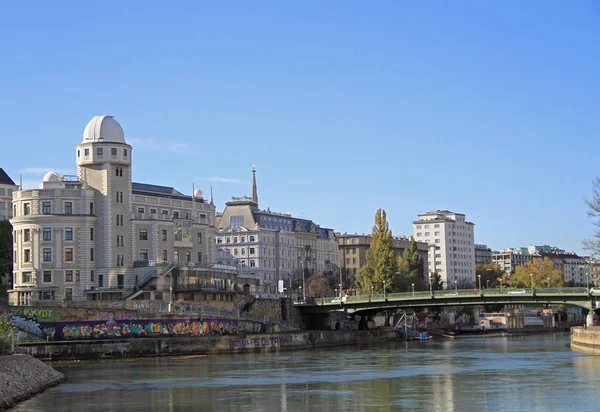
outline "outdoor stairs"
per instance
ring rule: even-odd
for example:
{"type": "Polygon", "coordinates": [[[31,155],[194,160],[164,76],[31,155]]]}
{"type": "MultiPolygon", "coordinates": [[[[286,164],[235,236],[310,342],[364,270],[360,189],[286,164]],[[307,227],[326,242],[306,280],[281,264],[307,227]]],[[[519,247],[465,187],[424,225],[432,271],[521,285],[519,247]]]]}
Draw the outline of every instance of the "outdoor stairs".
{"type": "Polygon", "coordinates": [[[174,263],[170,262],[169,264],[158,266],[152,267],[143,277],[138,280],[133,291],[129,295],[125,297],[125,300],[132,300],[144,292],[144,287],[151,281],[161,276],[166,276],[178,266],[174,263]]]}

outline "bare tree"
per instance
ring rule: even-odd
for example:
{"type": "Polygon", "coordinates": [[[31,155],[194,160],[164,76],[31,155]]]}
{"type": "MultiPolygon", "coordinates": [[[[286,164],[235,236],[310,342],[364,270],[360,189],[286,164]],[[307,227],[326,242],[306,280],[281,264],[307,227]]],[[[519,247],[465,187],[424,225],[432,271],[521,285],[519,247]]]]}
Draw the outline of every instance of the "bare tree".
{"type": "Polygon", "coordinates": [[[593,238],[584,240],[583,243],[585,249],[590,251],[595,256],[600,255],[600,178],[596,178],[593,183],[593,195],[592,199],[586,199],[586,204],[588,207],[588,216],[595,219],[594,224],[596,227],[593,238]]]}

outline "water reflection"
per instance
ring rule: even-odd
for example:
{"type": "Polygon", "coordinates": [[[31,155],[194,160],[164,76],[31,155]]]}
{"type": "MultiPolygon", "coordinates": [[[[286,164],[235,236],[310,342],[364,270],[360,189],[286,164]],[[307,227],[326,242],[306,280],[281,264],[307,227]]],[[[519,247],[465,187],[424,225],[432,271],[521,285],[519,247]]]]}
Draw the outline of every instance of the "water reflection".
{"type": "Polygon", "coordinates": [[[336,411],[398,410],[409,409],[436,411],[495,410],[570,410],[576,404],[581,411],[600,402],[596,389],[600,381],[600,357],[585,356],[569,351],[567,335],[546,336],[519,338],[471,338],[422,342],[394,342],[363,346],[307,351],[166,359],[90,362],[56,365],[70,378],[68,383],[52,389],[18,407],[17,411],[57,410],[57,404],[63,411],[125,411],[134,410],[171,411],[194,410],[243,411],[290,411],[313,410],[336,411]]]}

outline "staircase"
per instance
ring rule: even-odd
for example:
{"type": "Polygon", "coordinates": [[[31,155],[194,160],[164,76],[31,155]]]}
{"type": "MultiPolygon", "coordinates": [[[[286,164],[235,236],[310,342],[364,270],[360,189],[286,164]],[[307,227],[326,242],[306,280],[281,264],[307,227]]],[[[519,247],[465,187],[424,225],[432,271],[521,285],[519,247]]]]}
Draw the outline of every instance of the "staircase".
{"type": "Polygon", "coordinates": [[[152,267],[150,271],[140,278],[135,285],[132,293],[125,297],[125,300],[132,300],[144,292],[143,288],[152,280],[161,276],[166,276],[176,268],[178,264],[171,262],[164,265],[152,267]]]}

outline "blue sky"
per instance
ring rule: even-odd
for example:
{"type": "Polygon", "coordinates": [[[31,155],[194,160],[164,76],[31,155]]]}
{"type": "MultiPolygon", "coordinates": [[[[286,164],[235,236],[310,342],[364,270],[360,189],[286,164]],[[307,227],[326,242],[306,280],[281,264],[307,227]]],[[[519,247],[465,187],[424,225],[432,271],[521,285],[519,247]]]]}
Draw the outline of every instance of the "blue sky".
{"type": "Polygon", "coordinates": [[[26,186],[36,185],[48,168],[64,173],[75,172],[75,150],[86,124],[93,115],[112,114],[122,124],[128,141],[134,145],[134,181],[168,185],[190,194],[193,182],[207,193],[212,183],[219,210],[231,196],[250,194],[251,166],[256,163],[261,208],[301,215],[343,232],[370,232],[376,208],[385,208],[395,235],[411,234],[415,215],[440,208],[465,213],[475,224],[476,241],[497,249],[545,242],[582,253],[581,240],[594,232],[583,200],[591,194],[592,180],[599,175],[600,1],[542,1],[489,2],[344,2],[177,2],[70,2],[6,3],[0,13],[0,142],[0,165],[17,181],[21,173],[26,186]]]}

